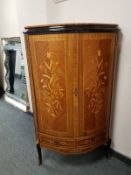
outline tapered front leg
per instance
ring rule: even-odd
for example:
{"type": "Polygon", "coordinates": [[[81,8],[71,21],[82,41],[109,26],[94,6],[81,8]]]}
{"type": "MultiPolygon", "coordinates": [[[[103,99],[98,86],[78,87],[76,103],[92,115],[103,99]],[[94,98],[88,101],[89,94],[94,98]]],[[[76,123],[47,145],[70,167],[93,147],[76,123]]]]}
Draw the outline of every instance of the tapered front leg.
{"type": "Polygon", "coordinates": [[[111,147],[110,149],[111,143],[111,139],[109,137],[109,139],[106,146],[106,152],[107,158],[110,158],[111,156],[111,147]]]}
{"type": "Polygon", "coordinates": [[[39,144],[37,144],[37,148],[38,156],[38,164],[41,165],[42,163],[42,156],[41,149],[39,144]]]}

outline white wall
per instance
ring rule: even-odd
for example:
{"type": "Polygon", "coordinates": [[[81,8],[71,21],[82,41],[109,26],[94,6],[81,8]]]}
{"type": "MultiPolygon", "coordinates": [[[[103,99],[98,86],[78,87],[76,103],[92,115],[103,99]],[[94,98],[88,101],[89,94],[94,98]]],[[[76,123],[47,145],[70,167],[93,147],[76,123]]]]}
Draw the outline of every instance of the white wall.
{"type": "Polygon", "coordinates": [[[113,137],[112,145],[113,149],[131,158],[131,135],[130,137],[131,131],[131,109],[130,111],[131,105],[131,82],[130,78],[131,72],[131,21],[130,23],[131,17],[131,11],[130,9],[131,5],[131,1],[127,0],[89,0],[68,0],[58,4],[54,4],[52,0],[47,0],[47,23],[55,23],[78,22],[86,22],[115,23],[119,24],[123,34],[122,45],[121,52],[119,60],[119,66],[117,84],[115,102],[115,106],[113,114],[112,125],[113,130],[112,133],[112,139],[113,137]]]}
{"type": "MultiPolygon", "coordinates": [[[[18,22],[17,19],[16,8],[14,0],[0,0],[0,38],[11,37],[19,36],[18,25],[17,26],[18,22]]],[[[1,46],[0,48],[0,85],[3,85],[3,66],[2,53],[1,46]]]]}
{"type": "Polygon", "coordinates": [[[26,56],[24,40],[24,34],[23,36],[24,27],[30,25],[34,25],[45,24],[46,22],[46,0],[15,0],[17,12],[18,24],[20,34],[21,38],[22,46],[23,55],[25,59],[25,68],[27,79],[27,85],[29,100],[31,109],[30,109],[32,112],[32,105],[31,94],[29,80],[28,70],[26,56]]]}
{"type": "Polygon", "coordinates": [[[3,37],[8,37],[19,36],[18,25],[17,26],[18,22],[17,19],[16,8],[14,0],[0,0],[0,38],[3,37]]]}
{"type": "Polygon", "coordinates": [[[46,22],[46,0],[14,0],[16,4],[17,14],[19,29],[20,32],[23,32],[25,26],[29,25],[33,25],[42,24],[46,22]]]}

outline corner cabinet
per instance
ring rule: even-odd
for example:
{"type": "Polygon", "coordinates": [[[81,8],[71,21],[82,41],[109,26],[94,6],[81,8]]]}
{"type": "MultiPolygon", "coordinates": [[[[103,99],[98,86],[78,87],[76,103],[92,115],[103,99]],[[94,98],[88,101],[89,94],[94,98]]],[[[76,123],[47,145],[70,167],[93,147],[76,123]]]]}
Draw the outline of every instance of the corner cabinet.
{"type": "Polygon", "coordinates": [[[88,152],[106,143],[109,150],[111,140],[109,137],[109,126],[111,106],[112,91],[116,60],[117,47],[118,43],[118,32],[119,30],[117,25],[105,24],[58,24],[60,25],[36,26],[30,26],[25,28],[25,39],[27,52],[27,56],[33,104],[34,117],[36,132],[36,140],[40,164],[42,163],[41,148],[45,147],[58,152],[66,154],[78,154],[88,152]]]}

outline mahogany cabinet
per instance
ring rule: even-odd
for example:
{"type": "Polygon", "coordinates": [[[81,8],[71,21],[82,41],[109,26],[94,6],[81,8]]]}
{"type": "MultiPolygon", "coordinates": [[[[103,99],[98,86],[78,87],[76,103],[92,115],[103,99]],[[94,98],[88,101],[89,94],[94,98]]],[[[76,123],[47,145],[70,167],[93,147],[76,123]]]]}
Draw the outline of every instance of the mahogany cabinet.
{"type": "Polygon", "coordinates": [[[110,146],[109,127],[113,82],[115,69],[118,40],[118,26],[114,24],[61,24],[57,25],[35,26],[29,26],[25,28],[25,38],[30,81],[32,93],[34,117],[36,133],[36,141],[40,165],[42,161],[41,152],[41,148],[44,147],[66,154],[75,154],[84,153],[92,150],[103,144],[110,146]]]}

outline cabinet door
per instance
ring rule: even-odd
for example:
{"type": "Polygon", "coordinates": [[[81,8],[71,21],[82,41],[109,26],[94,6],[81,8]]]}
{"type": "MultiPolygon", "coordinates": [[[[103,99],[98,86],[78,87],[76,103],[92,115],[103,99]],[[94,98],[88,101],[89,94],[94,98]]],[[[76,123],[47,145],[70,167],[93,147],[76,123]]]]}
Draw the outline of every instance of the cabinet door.
{"type": "Polygon", "coordinates": [[[81,42],[80,46],[81,54],[79,61],[79,105],[80,103],[79,110],[79,136],[92,136],[94,137],[96,135],[101,138],[105,138],[106,133],[108,133],[109,123],[110,107],[111,99],[111,95],[113,75],[114,60],[115,44],[116,37],[115,34],[111,33],[90,33],[86,34],[82,34],[81,38],[81,42]]]}
{"type": "Polygon", "coordinates": [[[31,53],[31,60],[33,75],[34,87],[35,93],[38,122],[38,127],[39,132],[56,136],[74,136],[73,111],[73,73],[72,69],[74,66],[74,62],[76,58],[77,52],[77,47],[76,43],[77,39],[77,34],[48,34],[46,35],[33,35],[29,36],[30,47],[31,53]]]}

